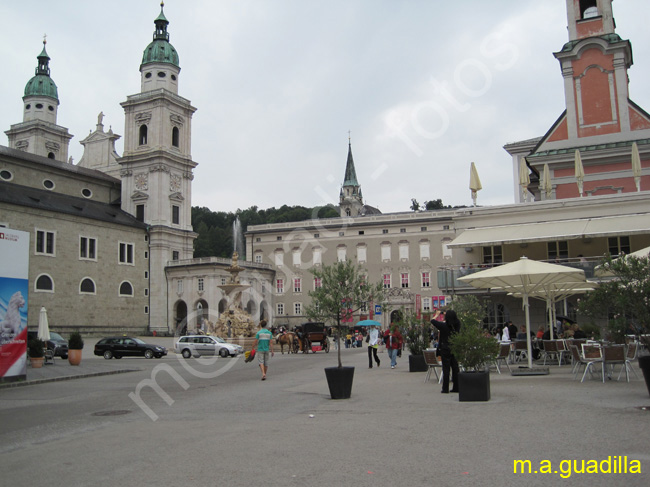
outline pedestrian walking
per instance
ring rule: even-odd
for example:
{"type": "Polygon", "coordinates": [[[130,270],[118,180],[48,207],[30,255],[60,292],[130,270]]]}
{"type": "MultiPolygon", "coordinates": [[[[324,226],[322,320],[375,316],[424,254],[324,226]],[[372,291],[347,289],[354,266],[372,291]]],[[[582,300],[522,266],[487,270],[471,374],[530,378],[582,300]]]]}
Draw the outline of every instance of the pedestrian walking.
{"type": "Polygon", "coordinates": [[[401,334],[398,329],[397,325],[392,325],[385,333],[384,339],[389,357],[391,361],[391,369],[393,369],[398,365],[396,360],[398,352],[401,348],[403,343],[403,339],[401,334]]]}
{"type": "Polygon", "coordinates": [[[273,348],[273,335],[267,328],[267,320],[261,320],[260,325],[261,329],[256,333],[253,345],[253,349],[255,349],[262,375],[261,380],[265,381],[268,369],[269,357],[274,355],[273,348]]]}
{"type": "Polygon", "coordinates": [[[378,368],[380,365],[380,360],[378,356],[377,352],[379,345],[380,340],[379,335],[379,330],[375,326],[371,326],[369,331],[367,340],[368,342],[368,350],[369,368],[373,368],[373,355],[378,368]]]}

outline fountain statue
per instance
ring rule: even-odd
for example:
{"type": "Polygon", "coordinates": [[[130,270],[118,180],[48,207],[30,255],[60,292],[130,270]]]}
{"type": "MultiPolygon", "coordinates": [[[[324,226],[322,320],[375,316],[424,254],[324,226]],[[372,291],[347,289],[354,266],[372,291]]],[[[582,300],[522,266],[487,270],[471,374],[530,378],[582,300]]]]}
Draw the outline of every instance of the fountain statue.
{"type": "Polygon", "coordinates": [[[236,337],[248,337],[253,336],[256,327],[251,317],[242,307],[242,293],[251,287],[250,285],[241,283],[239,273],[245,269],[238,265],[239,255],[237,249],[238,233],[241,233],[241,227],[237,225],[239,221],[238,218],[233,225],[233,234],[234,248],[231,265],[225,269],[230,273],[230,278],[228,282],[217,287],[223,290],[227,298],[227,309],[214,324],[209,324],[209,332],[223,337],[233,338],[236,337]]]}

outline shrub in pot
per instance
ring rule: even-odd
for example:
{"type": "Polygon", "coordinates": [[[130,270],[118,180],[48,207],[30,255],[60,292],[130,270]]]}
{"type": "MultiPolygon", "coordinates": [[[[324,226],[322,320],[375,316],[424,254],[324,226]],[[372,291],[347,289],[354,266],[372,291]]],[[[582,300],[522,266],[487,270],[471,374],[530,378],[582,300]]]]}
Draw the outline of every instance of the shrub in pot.
{"type": "Polygon", "coordinates": [[[68,343],[68,360],[71,365],[77,365],[81,362],[82,352],[84,344],[81,334],[77,331],[72,333],[71,334],[68,343]]]}
{"type": "Polygon", "coordinates": [[[43,366],[44,358],[44,351],[45,345],[44,341],[38,338],[29,339],[27,345],[28,354],[30,359],[31,365],[34,368],[40,368],[43,366]]]}
{"type": "Polygon", "coordinates": [[[450,347],[459,364],[465,369],[459,373],[459,401],[486,401],[490,399],[489,364],[499,351],[499,343],[482,328],[477,310],[480,310],[480,305],[474,296],[470,296],[462,302],[457,312],[462,324],[460,331],[450,338],[450,347]],[[471,298],[475,299],[476,303],[472,302],[471,298]]]}
{"type": "Polygon", "coordinates": [[[406,326],[404,336],[404,340],[409,352],[409,372],[426,372],[428,367],[424,358],[424,350],[428,348],[430,343],[430,338],[431,332],[429,323],[424,323],[418,320],[416,316],[411,314],[406,315],[405,324],[406,326]]]}

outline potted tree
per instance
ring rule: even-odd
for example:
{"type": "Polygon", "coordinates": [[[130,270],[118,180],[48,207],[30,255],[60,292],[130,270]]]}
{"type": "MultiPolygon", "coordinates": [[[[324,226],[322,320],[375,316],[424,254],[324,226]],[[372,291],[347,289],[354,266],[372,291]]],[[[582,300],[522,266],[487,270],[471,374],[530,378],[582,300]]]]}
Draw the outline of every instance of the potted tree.
{"type": "Polygon", "coordinates": [[[29,339],[27,344],[28,354],[32,368],[42,368],[44,361],[44,351],[45,345],[44,341],[38,338],[29,339]]]}
{"type": "Polygon", "coordinates": [[[82,352],[84,344],[81,334],[77,331],[71,333],[68,343],[68,360],[71,365],[79,365],[81,361],[82,356],[82,352]]]}
{"type": "Polygon", "coordinates": [[[381,282],[373,285],[368,283],[365,274],[360,266],[356,266],[347,259],[328,266],[317,267],[311,270],[312,274],[320,284],[314,291],[310,291],[311,303],[305,309],[306,314],[311,320],[329,322],[336,327],[335,337],[337,348],[338,367],[325,367],[325,372],[332,399],[348,399],[351,395],[354,372],[354,367],[343,367],[341,359],[341,348],[340,339],[342,335],[342,323],[346,324],[351,321],[354,314],[364,307],[374,304],[381,304],[384,299],[384,291],[381,282]]]}
{"type": "Polygon", "coordinates": [[[405,323],[406,327],[404,340],[410,353],[409,358],[409,372],[426,372],[429,368],[424,359],[424,350],[428,348],[430,343],[430,324],[420,322],[415,315],[410,313],[406,315],[405,323]]]}
{"type": "MultiPolygon", "coordinates": [[[[608,322],[607,329],[610,338],[616,341],[623,341],[626,334],[633,330],[635,335],[639,336],[642,345],[648,341],[647,336],[650,330],[650,302],[647,298],[650,294],[650,257],[629,256],[614,258],[607,256],[599,267],[599,272],[612,279],[601,282],[597,288],[587,294],[585,298],[581,299],[578,306],[580,313],[595,319],[601,319],[611,316],[616,317],[608,322]]],[[[650,355],[639,356],[639,366],[643,372],[647,388],[650,395],[650,355]]]]}
{"type": "Polygon", "coordinates": [[[452,307],[456,312],[462,324],[460,331],[452,336],[450,340],[451,351],[464,370],[459,373],[459,401],[486,401],[490,399],[490,381],[488,364],[499,353],[499,343],[483,329],[480,318],[482,310],[479,301],[473,296],[465,296],[453,303],[452,307]]]}

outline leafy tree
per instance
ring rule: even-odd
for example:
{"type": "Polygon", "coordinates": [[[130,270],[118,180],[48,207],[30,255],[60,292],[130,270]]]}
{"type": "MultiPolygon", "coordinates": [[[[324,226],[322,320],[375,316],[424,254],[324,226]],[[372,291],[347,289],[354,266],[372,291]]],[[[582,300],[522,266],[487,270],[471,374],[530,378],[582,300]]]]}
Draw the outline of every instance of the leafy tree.
{"type": "Polygon", "coordinates": [[[608,329],[613,340],[621,341],[625,333],[631,328],[637,333],[646,332],[650,327],[650,257],[639,258],[632,256],[616,258],[607,256],[601,265],[603,272],[612,276],[611,280],[601,282],[599,286],[579,301],[578,308],[580,313],[595,319],[608,319],[608,329]]]}
{"type": "Polygon", "coordinates": [[[415,212],[419,211],[420,207],[420,205],[415,198],[412,198],[411,201],[412,203],[410,209],[415,212]]]}
{"type": "Polygon", "coordinates": [[[381,282],[373,284],[367,282],[366,275],[360,266],[356,266],[348,259],[310,270],[315,278],[321,279],[321,286],[313,291],[308,292],[312,303],[305,308],[305,313],[311,320],[329,322],[335,324],[337,331],[336,337],[338,352],[338,367],[342,369],[340,340],[341,334],[341,323],[365,306],[370,303],[381,304],[385,301],[385,291],[381,282]]]}
{"type": "Polygon", "coordinates": [[[456,298],[452,303],[451,308],[455,310],[462,325],[460,331],[450,338],[450,346],[452,352],[460,364],[468,370],[481,370],[499,353],[499,344],[482,326],[482,318],[485,312],[479,301],[475,296],[468,295],[456,298]]]}
{"type": "Polygon", "coordinates": [[[451,208],[451,206],[444,206],[442,200],[440,199],[436,199],[438,200],[425,201],[425,209],[428,210],[436,210],[448,208],[451,208]]]}

